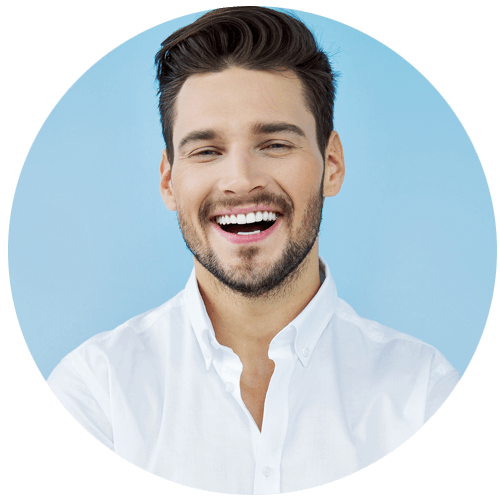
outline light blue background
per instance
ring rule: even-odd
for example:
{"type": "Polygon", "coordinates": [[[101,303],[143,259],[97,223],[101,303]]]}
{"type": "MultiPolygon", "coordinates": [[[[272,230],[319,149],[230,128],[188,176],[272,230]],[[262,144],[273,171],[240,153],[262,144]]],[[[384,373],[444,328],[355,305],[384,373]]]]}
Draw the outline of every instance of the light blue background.
{"type": "MultiPolygon", "coordinates": [[[[334,69],[341,72],[335,115],[335,126],[343,142],[346,161],[346,180],[338,197],[326,200],[320,240],[320,253],[329,264],[340,296],[349,302],[359,314],[419,338],[437,347],[462,374],[477,346],[485,324],[493,292],[496,256],[496,238],[492,205],[485,177],[471,142],[452,110],[424,77],[391,50],[358,31],[328,19],[298,11],[330,56],[334,69]]],[[[183,288],[193,265],[178,229],[176,215],[165,208],[160,197],[158,168],[163,144],[158,116],[153,59],[162,42],[171,32],[201,16],[197,13],[157,26],[118,47],[87,71],[58,103],[37,136],[22,170],[12,209],[9,249],[10,280],[17,313],[25,339],[42,374],[47,377],[62,357],[95,333],[111,329],[133,316],[160,305],[183,288]]],[[[462,85],[467,92],[465,67],[462,85]]]]}

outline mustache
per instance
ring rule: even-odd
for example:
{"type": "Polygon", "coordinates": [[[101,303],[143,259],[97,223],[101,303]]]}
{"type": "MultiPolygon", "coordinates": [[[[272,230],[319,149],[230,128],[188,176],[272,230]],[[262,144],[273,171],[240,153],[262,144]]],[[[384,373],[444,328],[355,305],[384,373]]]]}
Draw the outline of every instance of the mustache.
{"type": "Polygon", "coordinates": [[[288,195],[284,195],[267,192],[261,192],[251,196],[234,198],[232,197],[227,197],[209,200],[205,200],[201,205],[199,211],[199,217],[200,221],[206,221],[216,210],[237,208],[241,206],[256,205],[270,205],[277,208],[283,215],[292,215],[295,208],[292,200],[288,195]]]}

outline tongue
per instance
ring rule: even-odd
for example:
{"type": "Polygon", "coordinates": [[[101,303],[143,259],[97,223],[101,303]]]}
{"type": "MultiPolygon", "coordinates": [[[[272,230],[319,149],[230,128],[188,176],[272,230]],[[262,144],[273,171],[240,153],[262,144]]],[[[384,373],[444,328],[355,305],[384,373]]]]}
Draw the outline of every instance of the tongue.
{"type": "Polygon", "coordinates": [[[230,224],[219,226],[224,230],[231,233],[248,232],[248,233],[256,231],[263,231],[267,229],[273,225],[274,221],[265,222],[264,220],[260,222],[244,224],[230,224]]]}

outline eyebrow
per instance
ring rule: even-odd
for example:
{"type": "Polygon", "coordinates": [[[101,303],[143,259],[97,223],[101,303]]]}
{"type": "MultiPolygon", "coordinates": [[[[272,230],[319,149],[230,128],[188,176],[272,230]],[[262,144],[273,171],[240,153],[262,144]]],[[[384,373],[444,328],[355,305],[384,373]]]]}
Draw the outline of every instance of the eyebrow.
{"type": "MultiPolygon", "coordinates": [[[[288,132],[296,135],[300,137],[306,137],[304,131],[299,127],[290,123],[278,121],[279,122],[260,122],[255,124],[252,129],[253,134],[260,135],[270,134],[280,132],[288,132]]],[[[215,129],[208,128],[207,129],[196,130],[189,133],[180,141],[178,148],[180,150],[191,142],[216,139],[220,136],[215,129]]]]}
{"type": "Polygon", "coordinates": [[[253,134],[258,135],[270,134],[280,132],[288,132],[296,135],[300,137],[306,137],[304,131],[299,127],[293,124],[279,121],[277,122],[263,123],[259,123],[255,124],[253,128],[253,134]]]}

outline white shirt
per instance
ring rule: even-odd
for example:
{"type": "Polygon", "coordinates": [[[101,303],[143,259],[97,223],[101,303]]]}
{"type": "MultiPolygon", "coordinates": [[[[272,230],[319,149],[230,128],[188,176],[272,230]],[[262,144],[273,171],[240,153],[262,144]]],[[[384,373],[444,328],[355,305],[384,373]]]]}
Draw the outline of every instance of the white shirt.
{"type": "Polygon", "coordinates": [[[269,355],[276,365],[266,396],[261,433],[243,402],[240,393],[241,361],[231,349],[218,343],[198,289],[194,269],[184,290],[163,305],[128,321],[114,330],[96,335],[66,356],[50,375],[48,382],[60,401],[89,432],[125,459],[157,475],[188,486],[219,492],[243,494],[265,494],[294,491],[327,483],[356,471],[389,453],[417,431],[449,395],[460,376],[436,349],[414,338],[358,316],[348,304],[339,298],[326,265],[325,278],[319,291],[303,311],[271,341],[269,355]]]}

